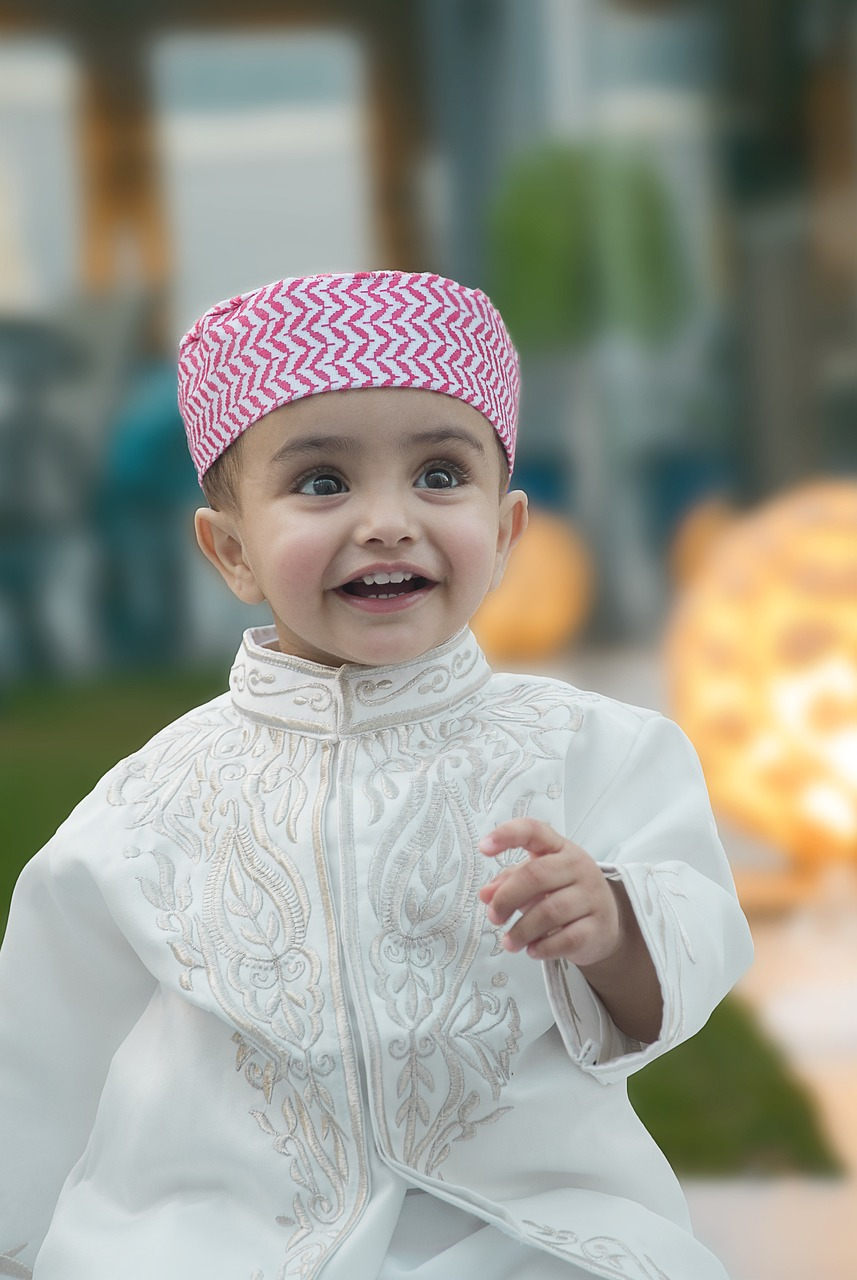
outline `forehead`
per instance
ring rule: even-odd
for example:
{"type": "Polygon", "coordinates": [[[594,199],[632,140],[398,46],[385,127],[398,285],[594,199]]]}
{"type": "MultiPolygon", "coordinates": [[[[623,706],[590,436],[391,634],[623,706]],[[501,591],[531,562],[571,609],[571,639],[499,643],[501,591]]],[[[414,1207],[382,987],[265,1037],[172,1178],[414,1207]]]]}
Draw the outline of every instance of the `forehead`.
{"type": "Polygon", "coordinates": [[[363,444],[393,442],[400,449],[442,442],[445,433],[475,453],[493,457],[498,451],[504,457],[502,445],[493,427],[479,411],[461,400],[441,393],[409,388],[373,388],[322,393],[306,397],[269,413],[247,431],[242,439],[242,452],[265,462],[290,442],[300,441],[309,452],[315,442],[319,449],[332,446],[360,449],[363,444]]]}

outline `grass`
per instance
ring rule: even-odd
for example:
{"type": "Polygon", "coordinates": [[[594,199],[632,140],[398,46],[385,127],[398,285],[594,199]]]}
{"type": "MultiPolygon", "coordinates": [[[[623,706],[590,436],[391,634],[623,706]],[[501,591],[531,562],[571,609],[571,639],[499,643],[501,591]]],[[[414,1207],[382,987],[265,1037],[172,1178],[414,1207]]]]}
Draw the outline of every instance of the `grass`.
{"type": "MultiPolygon", "coordinates": [[[[747,1008],[732,997],[722,1004],[699,1035],[634,1076],[630,1083],[632,1103],[678,1172],[703,1176],[794,1173],[829,1174],[841,1172],[820,1131],[809,1099],[773,1046],[760,1032],[747,1008]]],[[[84,686],[23,690],[0,706],[0,929],[4,929],[9,896],[20,869],[109,767],[137,748],[168,721],[224,690],[224,674],[150,674],[84,686]]]]}
{"type": "Polygon", "coordinates": [[[810,1098],[774,1045],[760,1031],[750,1010],[733,995],[717,1008],[704,1028],[697,1035],[630,1078],[629,1089],[632,1103],[678,1173],[698,1176],[835,1175],[843,1171],[820,1130],[810,1098]]]}
{"type": "Polygon", "coordinates": [[[20,870],[107,770],[124,756],[139,748],[159,729],[189,709],[225,690],[225,673],[197,675],[177,674],[147,674],[102,681],[96,684],[22,689],[0,705],[0,936],[5,929],[9,899],[20,870]]]}

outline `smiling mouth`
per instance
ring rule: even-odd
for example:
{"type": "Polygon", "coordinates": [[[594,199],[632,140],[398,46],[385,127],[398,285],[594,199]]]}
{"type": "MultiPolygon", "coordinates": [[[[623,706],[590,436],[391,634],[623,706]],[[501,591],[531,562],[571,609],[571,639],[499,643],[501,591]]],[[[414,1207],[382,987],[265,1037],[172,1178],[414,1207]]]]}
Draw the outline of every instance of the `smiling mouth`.
{"type": "Polygon", "coordinates": [[[344,584],[339,590],[353,597],[364,599],[395,599],[415,593],[434,585],[430,579],[416,574],[397,572],[387,573],[378,573],[362,576],[344,584]]]}

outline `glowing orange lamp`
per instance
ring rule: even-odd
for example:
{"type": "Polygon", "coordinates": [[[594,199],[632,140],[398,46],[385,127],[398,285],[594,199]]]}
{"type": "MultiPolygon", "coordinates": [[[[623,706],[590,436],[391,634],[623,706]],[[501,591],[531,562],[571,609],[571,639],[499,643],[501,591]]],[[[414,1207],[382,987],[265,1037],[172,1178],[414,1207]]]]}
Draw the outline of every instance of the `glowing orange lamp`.
{"type": "Polygon", "coordinates": [[[800,488],[740,519],[723,533],[678,602],[668,635],[668,660],[675,715],[698,749],[715,808],[807,866],[834,859],[857,862],[857,482],[830,480],[800,488]]]}
{"type": "Polygon", "coordinates": [[[531,509],[527,531],[512,553],[501,586],[484,600],[472,622],[473,631],[491,661],[521,661],[545,658],[561,650],[578,632],[588,617],[593,595],[593,576],[590,558],[580,537],[568,522],[557,516],[531,509]]]}
{"type": "Polygon", "coordinates": [[[710,496],[703,499],[692,506],[680,521],[673,537],[669,554],[669,569],[672,581],[682,588],[689,584],[721,537],[737,518],[736,510],[724,499],[718,496],[710,496]]]}

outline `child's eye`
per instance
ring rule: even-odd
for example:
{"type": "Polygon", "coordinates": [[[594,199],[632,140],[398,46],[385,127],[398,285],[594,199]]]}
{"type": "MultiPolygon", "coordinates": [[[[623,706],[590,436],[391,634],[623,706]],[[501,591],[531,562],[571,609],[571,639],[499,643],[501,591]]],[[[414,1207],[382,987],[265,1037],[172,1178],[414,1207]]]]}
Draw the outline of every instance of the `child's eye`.
{"type": "Polygon", "coordinates": [[[304,478],[299,482],[296,491],[299,493],[314,496],[334,496],[346,492],[346,486],[343,480],[334,474],[326,473],[317,473],[304,478]]]}
{"type": "Polygon", "coordinates": [[[462,482],[463,476],[459,468],[450,466],[433,465],[424,469],[417,481],[417,487],[422,487],[434,490],[445,490],[455,488],[462,482]]]}

